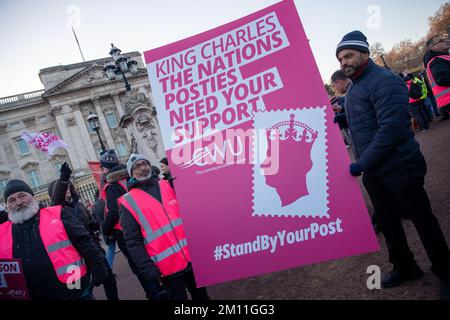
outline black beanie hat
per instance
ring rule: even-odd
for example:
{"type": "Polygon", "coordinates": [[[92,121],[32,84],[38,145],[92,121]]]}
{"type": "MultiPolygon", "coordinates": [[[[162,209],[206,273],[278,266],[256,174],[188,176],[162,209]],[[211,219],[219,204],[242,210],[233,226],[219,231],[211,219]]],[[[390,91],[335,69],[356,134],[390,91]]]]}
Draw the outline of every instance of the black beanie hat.
{"type": "Polygon", "coordinates": [[[100,161],[101,167],[111,169],[115,167],[115,166],[119,164],[119,161],[117,155],[113,149],[110,149],[103,153],[100,159],[100,161]]]}
{"type": "Polygon", "coordinates": [[[161,159],[160,162],[161,163],[166,164],[164,165],[168,166],[168,159],[165,157],[161,159]]]}
{"type": "Polygon", "coordinates": [[[8,182],[5,188],[4,193],[4,199],[6,203],[8,197],[13,194],[21,191],[29,193],[34,196],[33,190],[31,188],[28,184],[21,180],[13,179],[8,182]]]}
{"type": "Polygon", "coordinates": [[[339,52],[345,49],[351,49],[366,53],[370,53],[369,46],[369,44],[365,35],[360,31],[352,31],[344,36],[340,43],[338,45],[336,51],[336,56],[338,56],[339,52]]]}

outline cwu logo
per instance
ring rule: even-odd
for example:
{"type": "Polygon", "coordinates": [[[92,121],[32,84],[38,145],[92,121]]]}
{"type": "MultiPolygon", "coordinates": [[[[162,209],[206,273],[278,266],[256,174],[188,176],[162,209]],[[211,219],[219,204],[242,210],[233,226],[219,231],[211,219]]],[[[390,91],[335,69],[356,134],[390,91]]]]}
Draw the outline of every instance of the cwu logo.
{"type": "Polygon", "coordinates": [[[22,298],[27,296],[26,295],[25,290],[12,290],[14,289],[10,290],[6,293],[7,296],[14,297],[18,297],[22,298]]]}

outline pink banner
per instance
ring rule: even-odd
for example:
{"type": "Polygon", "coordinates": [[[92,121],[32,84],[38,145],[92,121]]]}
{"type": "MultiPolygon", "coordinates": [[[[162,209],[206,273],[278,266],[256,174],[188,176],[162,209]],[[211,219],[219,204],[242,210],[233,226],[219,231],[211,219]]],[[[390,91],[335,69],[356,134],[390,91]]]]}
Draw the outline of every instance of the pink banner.
{"type": "Polygon", "coordinates": [[[357,181],[347,172],[350,160],[338,127],[332,123],[334,115],[293,1],[289,0],[277,4],[238,20],[204,33],[166,46],[145,52],[150,81],[172,173],[177,176],[176,189],[198,285],[209,285],[270,272],[378,250],[379,248],[357,181]]]}
{"type": "Polygon", "coordinates": [[[31,144],[37,149],[51,156],[54,154],[55,150],[59,148],[63,148],[67,150],[68,146],[62,139],[55,135],[50,132],[32,133],[25,131],[22,136],[22,139],[31,144]]]}
{"type": "Polygon", "coordinates": [[[30,299],[28,291],[24,274],[22,268],[20,259],[0,259],[0,300],[28,300],[30,299]]]}

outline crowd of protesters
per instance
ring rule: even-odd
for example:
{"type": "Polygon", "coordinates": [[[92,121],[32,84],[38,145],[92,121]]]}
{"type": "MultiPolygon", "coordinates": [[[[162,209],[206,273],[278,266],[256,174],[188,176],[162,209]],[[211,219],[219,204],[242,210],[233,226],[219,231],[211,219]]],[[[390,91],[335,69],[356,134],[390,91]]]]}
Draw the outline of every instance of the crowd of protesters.
{"type": "Polygon", "coordinates": [[[143,155],[132,154],[126,165],[120,164],[114,150],[108,150],[101,156],[100,163],[104,173],[96,202],[89,209],[81,202],[77,192],[70,180],[72,171],[66,162],[61,166],[59,179],[49,184],[48,191],[51,203],[46,208],[35,201],[33,191],[27,183],[16,179],[9,181],[4,190],[5,208],[0,206],[0,259],[20,259],[30,298],[34,300],[95,300],[92,288],[103,285],[107,300],[119,300],[116,276],[112,270],[117,245],[126,258],[131,271],[136,275],[149,300],[188,300],[187,291],[194,300],[209,300],[206,288],[197,288],[182,220],[173,185],[175,178],[171,175],[166,157],[160,163],[162,172],[143,155]]]}

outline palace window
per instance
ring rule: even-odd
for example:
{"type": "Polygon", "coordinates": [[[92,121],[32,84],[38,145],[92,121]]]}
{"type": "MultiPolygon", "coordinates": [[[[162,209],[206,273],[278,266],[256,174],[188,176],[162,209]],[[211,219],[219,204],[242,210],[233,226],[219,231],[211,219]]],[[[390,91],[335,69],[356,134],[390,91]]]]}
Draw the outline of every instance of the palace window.
{"type": "Polygon", "coordinates": [[[22,139],[18,139],[20,140],[17,140],[17,142],[21,155],[24,155],[30,153],[27,143],[22,139]]]}
{"type": "Polygon", "coordinates": [[[0,179],[0,194],[3,196],[4,191],[8,182],[8,179],[0,179]]]}
{"type": "Polygon", "coordinates": [[[32,188],[36,188],[42,185],[42,180],[39,174],[38,170],[32,170],[28,172],[27,171],[27,176],[32,188]]]}
{"type": "Polygon", "coordinates": [[[119,157],[123,157],[126,156],[128,151],[127,152],[127,147],[125,143],[121,142],[122,143],[117,144],[117,149],[118,155],[119,157]]]}
{"type": "Polygon", "coordinates": [[[106,114],[107,121],[110,128],[116,128],[118,125],[116,115],[113,113],[110,113],[106,114]]]}

